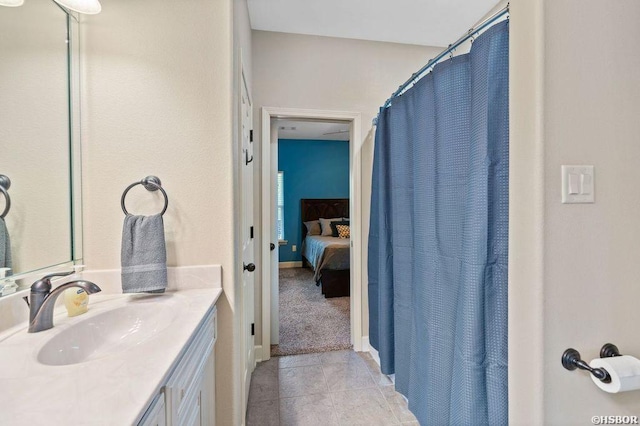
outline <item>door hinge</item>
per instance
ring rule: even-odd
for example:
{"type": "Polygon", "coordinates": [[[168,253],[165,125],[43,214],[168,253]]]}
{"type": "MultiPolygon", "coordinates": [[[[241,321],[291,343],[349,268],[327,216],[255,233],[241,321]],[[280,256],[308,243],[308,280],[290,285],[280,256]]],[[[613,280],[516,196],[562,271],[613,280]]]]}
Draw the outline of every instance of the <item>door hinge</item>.
{"type": "Polygon", "coordinates": [[[255,325],[253,322],[251,325],[251,336],[254,336],[255,334],[255,325]]]}
{"type": "Polygon", "coordinates": [[[249,134],[250,138],[249,138],[250,140],[248,141],[253,142],[253,130],[250,130],[250,136],[249,134]]]}
{"type": "Polygon", "coordinates": [[[254,226],[251,226],[250,229],[250,238],[253,239],[254,237],[254,226]]]}

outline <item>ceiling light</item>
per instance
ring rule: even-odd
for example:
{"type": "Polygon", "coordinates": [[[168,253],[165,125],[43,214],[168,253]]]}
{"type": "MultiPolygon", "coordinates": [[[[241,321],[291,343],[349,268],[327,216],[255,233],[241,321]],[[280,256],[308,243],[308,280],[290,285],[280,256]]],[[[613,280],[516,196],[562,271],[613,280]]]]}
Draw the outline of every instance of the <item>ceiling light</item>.
{"type": "MultiPolygon", "coordinates": [[[[98,14],[101,10],[101,5],[99,0],[53,0],[62,6],[68,9],[79,13],[86,14],[98,14]]],[[[1,2],[6,0],[0,0],[1,2]]]]}
{"type": "Polygon", "coordinates": [[[16,7],[19,6],[23,5],[24,1],[25,0],[0,0],[0,6],[16,7]]]}

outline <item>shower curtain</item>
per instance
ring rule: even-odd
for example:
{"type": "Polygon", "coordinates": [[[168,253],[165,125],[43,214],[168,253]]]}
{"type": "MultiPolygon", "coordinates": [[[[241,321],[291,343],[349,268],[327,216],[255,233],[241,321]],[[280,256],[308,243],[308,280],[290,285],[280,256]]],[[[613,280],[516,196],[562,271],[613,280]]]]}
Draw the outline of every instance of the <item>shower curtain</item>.
{"type": "Polygon", "coordinates": [[[507,313],[509,121],[508,112],[508,20],[488,29],[474,41],[470,53],[445,60],[413,87],[380,111],[375,141],[368,257],[370,328],[369,341],[379,352],[382,372],[395,375],[396,389],[408,398],[410,408],[422,425],[499,425],[508,423],[507,364],[507,313]]]}

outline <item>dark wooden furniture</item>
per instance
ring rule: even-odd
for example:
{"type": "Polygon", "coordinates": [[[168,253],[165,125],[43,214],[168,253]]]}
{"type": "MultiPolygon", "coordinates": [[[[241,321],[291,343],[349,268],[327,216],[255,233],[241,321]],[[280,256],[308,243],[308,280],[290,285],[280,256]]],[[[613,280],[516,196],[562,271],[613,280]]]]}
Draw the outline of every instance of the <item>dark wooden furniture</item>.
{"type": "Polygon", "coordinates": [[[326,298],[350,296],[350,270],[335,270],[323,269],[321,272],[320,284],[322,293],[326,298]]]}
{"type": "MultiPolygon", "coordinates": [[[[301,210],[302,242],[306,238],[307,232],[304,222],[326,218],[349,217],[349,199],[301,199],[301,210]]],[[[350,296],[350,269],[342,270],[320,269],[320,280],[319,284],[326,298],[335,297],[350,296]]],[[[312,264],[302,254],[303,266],[312,268],[312,264]]]]}

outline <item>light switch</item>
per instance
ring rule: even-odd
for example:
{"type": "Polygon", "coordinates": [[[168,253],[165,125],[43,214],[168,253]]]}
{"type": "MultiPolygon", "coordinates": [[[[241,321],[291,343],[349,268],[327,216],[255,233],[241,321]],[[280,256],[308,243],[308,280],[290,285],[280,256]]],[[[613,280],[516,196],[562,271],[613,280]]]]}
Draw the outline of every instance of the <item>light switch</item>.
{"type": "Polygon", "coordinates": [[[562,177],[562,203],[594,203],[595,198],[594,193],[595,186],[594,181],[594,166],[590,165],[576,166],[570,166],[564,165],[561,167],[562,177]]]}
{"type": "Polygon", "coordinates": [[[580,175],[576,173],[569,173],[568,192],[569,195],[573,195],[580,194],[581,190],[581,175],[580,175]]]}
{"type": "Polygon", "coordinates": [[[588,171],[581,174],[581,189],[580,193],[583,195],[588,195],[592,193],[593,191],[593,186],[592,181],[593,183],[592,169],[590,175],[588,171]]]}

